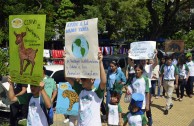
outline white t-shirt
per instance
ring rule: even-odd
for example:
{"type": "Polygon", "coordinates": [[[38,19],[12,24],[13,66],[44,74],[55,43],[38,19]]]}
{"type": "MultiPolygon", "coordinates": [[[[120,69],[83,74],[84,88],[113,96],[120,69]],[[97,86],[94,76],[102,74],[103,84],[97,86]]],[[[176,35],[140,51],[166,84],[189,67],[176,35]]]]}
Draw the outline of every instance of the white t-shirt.
{"type": "Polygon", "coordinates": [[[102,126],[100,113],[100,107],[102,100],[102,98],[99,98],[96,93],[97,92],[92,91],[82,90],[80,94],[79,95],[79,100],[80,98],[79,105],[79,111],[78,126],[102,126]]]}
{"type": "Polygon", "coordinates": [[[148,78],[149,82],[149,88],[153,87],[151,85],[151,81],[152,71],[153,69],[152,64],[148,64],[150,65],[146,64],[144,67],[144,70],[143,75],[148,78]]]}
{"type": "Polygon", "coordinates": [[[166,66],[168,65],[163,65],[161,68],[161,74],[165,74],[164,75],[163,79],[166,80],[175,80],[175,75],[178,74],[179,74],[178,71],[177,67],[174,65],[166,66]]]}
{"type": "Polygon", "coordinates": [[[190,74],[190,76],[194,76],[194,62],[192,61],[186,63],[189,68],[190,74]]]}
{"type": "Polygon", "coordinates": [[[138,78],[134,77],[132,81],[132,83],[133,84],[129,85],[132,89],[133,93],[141,93],[144,97],[143,106],[142,104],[142,109],[145,109],[146,103],[146,99],[145,94],[146,92],[149,93],[149,83],[148,85],[149,81],[148,78],[147,78],[143,76],[140,78],[138,78]]]}
{"type": "Polygon", "coordinates": [[[111,125],[118,125],[119,123],[119,118],[118,105],[114,105],[108,104],[108,111],[109,109],[108,118],[108,124],[111,125]]]}
{"type": "Polygon", "coordinates": [[[28,113],[27,122],[27,126],[48,126],[48,124],[46,116],[40,105],[40,100],[39,96],[38,98],[31,97],[29,104],[28,113]]]}
{"type": "Polygon", "coordinates": [[[130,112],[127,116],[128,122],[130,126],[141,126],[147,123],[146,118],[144,115],[132,115],[130,112]]]}

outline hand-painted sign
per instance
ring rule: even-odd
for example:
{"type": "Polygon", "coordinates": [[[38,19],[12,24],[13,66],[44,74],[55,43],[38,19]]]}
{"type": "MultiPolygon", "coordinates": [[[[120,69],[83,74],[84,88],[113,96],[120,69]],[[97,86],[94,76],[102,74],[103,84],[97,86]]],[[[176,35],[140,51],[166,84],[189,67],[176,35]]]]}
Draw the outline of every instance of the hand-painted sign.
{"type": "Polygon", "coordinates": [[[66,23],[65,34],[65,42],[66,52],[65,69],[65,73],[67,77],[84,78],[99,78],[100,76],[99,66],[98,55],[98,35],[97,24],[98,18],[93,18],[95,19],[90,19],[81,21],[69,22],[66,23]]]}
{"type": "Polygon", "coordinates": [[[72,89],[71,85],[67,82],[60,82],[59,84],[58,91],[57,100],[56,111],[58,114],[73,115],[75,116],[78,115],[78,107],[79,97],[77,93],[72,89]]]}
{"type": "Polygon", "coordinates": [[[42,80],[43,76],[43,58],[44,38],[45,28],[46,16],[44,15],[13,15],[9,16],[9,36],[10,56],[10,75],[12,79],[12,81],[18,83],[29,84],[38,85],[41,80],[42,80]]]}
{"type": "Polygon", "coordinates": [[[154,41],[142,41],[138,42],[134,42],[130,44],[130,51],[128,55],[129,58],[136,59],[153,59],[155,55],[154,52],[154,51],[156,48],[156,42],[154,41]]]}

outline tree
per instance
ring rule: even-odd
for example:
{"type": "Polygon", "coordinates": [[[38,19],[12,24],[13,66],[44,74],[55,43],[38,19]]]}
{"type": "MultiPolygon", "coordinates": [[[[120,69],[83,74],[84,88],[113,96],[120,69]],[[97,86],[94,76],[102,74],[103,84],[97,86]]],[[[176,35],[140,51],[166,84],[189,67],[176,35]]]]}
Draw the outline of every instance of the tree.
{"type": "MultiPolygon", "coordinates": [[[[8,55],[8,52],[7,52],[0,48],[0,77],[4,75],[7,75],[8,73],[8,69],[7,64],[8,66],[8,57],[7,59],[8,55]]],[[[0,78],[0,80],[1,80],[1,79],[0,78]]]]}
{"type": "Polygon", "coordinates": [[[150,14],[151,20],[148,31],[148,38],[151,40],[155,40],[160,37],[164,37],[166,38],[171,36],[175,33],[181,29],[189,30],[188,25],[185,25],[185,22],[189,23],[188,22],[189,18],[188,8],[189,10],[189,0],[176,0],[172,2],[168,0],[161,1],[159,0],[146,0],[146,6],[150,14]],[[182,20],[179,20],[180,19],[182,20]]]}
{"type": "Polygon", "coordinates": [[[59,4],[58,9],[55,16],[56,21],[55,19],[56,24],[55,27],[57,27],[57,28],[62,35],[64,35],[64,33],[66,22],[71,21],[73,21],[75,19],[74,4],[69,0],[61,0],[60,5],[59,4]]]}

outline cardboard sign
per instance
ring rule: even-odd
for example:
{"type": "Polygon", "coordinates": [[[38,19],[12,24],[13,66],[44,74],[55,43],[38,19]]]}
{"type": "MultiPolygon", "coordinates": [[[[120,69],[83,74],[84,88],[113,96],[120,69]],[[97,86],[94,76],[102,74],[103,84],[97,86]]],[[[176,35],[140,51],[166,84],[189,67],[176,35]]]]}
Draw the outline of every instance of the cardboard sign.
{"type": "Polygon", "coordinates": [[[98,33],[97,24],[98,18],[93,18],[95,19],[90,19],[81,21],[69,22],[66,23],[65,34],[65,40],[66,54],[65,67],[65,71],[66,77],[83,78],[100,78],[100,71],[98,57],[98,33]]]}
{"type": "Polygon", "coordinates": [[[72,89],[71,85],[67,82],[60,82],[59,84],[58,91],[57,100],[56,111],[58,114],[73,115],[75,116],[78,115],[78,109],[79,105],[78,100],[79,102],[79,97],[77,93],[72,89]]]}
{"type": "Polygon", "coordinates": [[[43,76],[43,57],[44,39],[45,29],[46,15],[13,15],[9,16],[9,36],[10,56],[10,75],[12,79],[13,82],[25,84],[39,85],[39,82],[42,80],[43,76]]]}
{"type": "Polygon", "coordinates": [[[167,40],[165,43],[165,52],[176,52],[183,53],[184,51],[184,41],[182,40],[167,40]]]}
{"type": "Polygon", "coordinates": [[[154,51],[156,48],[156,42],[154,41],[141,41],[139,42],[134,42],[130,44],[130,53],[128,55],[129,58],[134,59],[153,59],[155,56],[154,51]]]}

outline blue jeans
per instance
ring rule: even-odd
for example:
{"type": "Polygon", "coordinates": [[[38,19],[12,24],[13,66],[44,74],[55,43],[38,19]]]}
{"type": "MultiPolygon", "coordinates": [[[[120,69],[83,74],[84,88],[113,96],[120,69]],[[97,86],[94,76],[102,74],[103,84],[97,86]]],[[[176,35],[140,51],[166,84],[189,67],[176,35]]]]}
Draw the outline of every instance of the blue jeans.
{"type": "Polygon", "coordinates": [[[151,80],[151,86],[152,84],[151,91],[150,93],[154,96],[155,96],[155,92],[156,84],[157,80],[151,80]]]}
{"type": "Polygon", "coordinates": [[[106,107],[107,109],[109,102],[110,104],[110,96],[111,98],[110,90],[107,90],[106,101],[106,107]]]}

